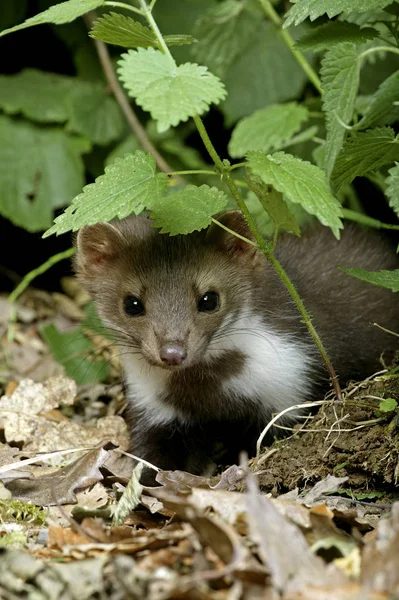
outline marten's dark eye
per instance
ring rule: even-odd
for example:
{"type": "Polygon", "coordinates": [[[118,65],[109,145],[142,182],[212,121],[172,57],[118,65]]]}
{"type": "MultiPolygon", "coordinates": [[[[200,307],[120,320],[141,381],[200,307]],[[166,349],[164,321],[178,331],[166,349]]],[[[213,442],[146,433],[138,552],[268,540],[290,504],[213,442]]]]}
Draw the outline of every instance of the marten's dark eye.
{"type": "Polygon", "coordinates": [[[138,298],[134,296],[126,296],[124,299],[124,307],[125,313],[129,316],[140,316],[145,314],[144,306],[138,298]]]}
{"type": "Polygon", "coordinates": [[[213,291],[208,291],[201,297],[198,303],[198,312],[212,312],[216,311],[219,307],[219,294],[213,291]]]}

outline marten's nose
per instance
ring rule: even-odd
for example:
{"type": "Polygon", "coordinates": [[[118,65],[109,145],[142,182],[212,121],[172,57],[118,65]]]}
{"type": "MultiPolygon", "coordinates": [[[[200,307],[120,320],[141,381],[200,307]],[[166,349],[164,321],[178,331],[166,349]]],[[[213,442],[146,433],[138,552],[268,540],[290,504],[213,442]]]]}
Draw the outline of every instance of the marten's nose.
{"type": "Polygon", "coordinates": [[[162,361],[169,366],[178,365],[182,364],[187,357],[187,353],[185,349],[181,346],[177,344],[167,344],[162,347],[160,351],[160,357],[162,361]]]}

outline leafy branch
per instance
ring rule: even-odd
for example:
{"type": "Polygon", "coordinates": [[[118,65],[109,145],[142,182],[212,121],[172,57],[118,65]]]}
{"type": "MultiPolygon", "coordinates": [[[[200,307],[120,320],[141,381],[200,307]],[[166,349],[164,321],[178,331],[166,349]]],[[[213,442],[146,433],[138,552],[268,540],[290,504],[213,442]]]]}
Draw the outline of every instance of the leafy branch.
{"type": "MultiPolygon", "coordinates": [[[[147,133],[137,117],[121,86],[113,68],[108,49],[105,43],[97,39],[93,39],[95,47],[102,67],[110,88],[127,120],[134,134],[138,139],[143,149],[152,154],[156,161],[158,168],[166,174],[172,170],[168,164],[149,139],[147,133]]],[[[89,12],[83,15],[89,30],[97,16],[94,12],[89,12]]]]}
{"type": "MultiPolygon", "coordinates": [[[[270,246],[263,238],[239,191],[230,174],[231,166],[225,162],[221,160],[215,148],[199,115],[194,115],[193,119],[203,142],[210,156],[214,162],[216,168],[227,185],[238,207],[244,216],[259,248],[270,262],[291,296],[296,305],[311,336],[323,359],[330,375],[335,391],[337,398],[341,399],[341,392],[337,376],[330,360],[327,352],[295,287],[282,266],[274,255],[270,246]]],[[[146,4],[145,0],[140,0],[140,4],[151,28],[159,41],[160,46],[173,62],[175,67],[177,68],[175,61],[163,39],[158,27],[151,13],[146,4]]]]}

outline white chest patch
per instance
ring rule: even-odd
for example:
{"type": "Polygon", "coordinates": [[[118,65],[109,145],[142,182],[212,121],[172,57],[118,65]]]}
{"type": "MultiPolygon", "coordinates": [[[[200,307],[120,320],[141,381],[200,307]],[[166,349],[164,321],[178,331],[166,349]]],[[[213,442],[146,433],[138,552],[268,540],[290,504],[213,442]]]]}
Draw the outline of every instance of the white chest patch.
{"type": "Polygon", "coordinates": [[[250,398],[258,402],[269,417],[271,412],[277,413],[286,408],[303,402],[309,398],[311,391],[311,371],[316,362],[314,354],[309,346],[298,341],[288,334],[278,334],[264,322],[260,316],[248,313],[233,322],[226,321],[224,325],[224,335],[212,343],[208,351],[209,358],[215,357],[228,350],[238,350],[246,356],[244,371],[238,375],[230,377],[223,385],[223,391],[233,398],[250,398]]]}
{"type": "Polygon", "coordinates": [[[177,417],[176,411],[162,401],[169,376],[169,372],[158,367],[151,366],[144,358],[139,355],[128,355],[123,356],[124,369],[128,387],[129,396],[135,407],[143,411],[146,417],[147,422],[151,425],[160,425],[168,423],[177,417]]]}

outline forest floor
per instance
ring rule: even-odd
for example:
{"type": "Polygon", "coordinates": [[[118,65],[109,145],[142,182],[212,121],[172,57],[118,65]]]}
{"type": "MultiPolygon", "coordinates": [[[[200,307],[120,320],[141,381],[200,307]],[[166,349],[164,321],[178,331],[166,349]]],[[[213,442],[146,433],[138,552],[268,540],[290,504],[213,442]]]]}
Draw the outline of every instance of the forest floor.
{"type": "MultiPolygon", "coordinates": [[[[318,409],[253,459],[232,466],[213,478],[198,477],[182,472],[159,471],[155,489],[140,486],[138,467],[132,476],[132,458],[127,455],[129,439],[123,415],[125,408],[117,350],[86,304],[87,299],[72,279],[64,282],[65,294],[27,290],[14,312],[5,297],[0,298],[0,599],[69,600],[103,599],[286,600],[398,600],[399,590],[399,367],[381,365],[381,371],[362,382],[352,383],[343,393],[343,403],[315,397],[318,409]]],[[[276,433],[284,429],[277,419],[276,433]]]]}

